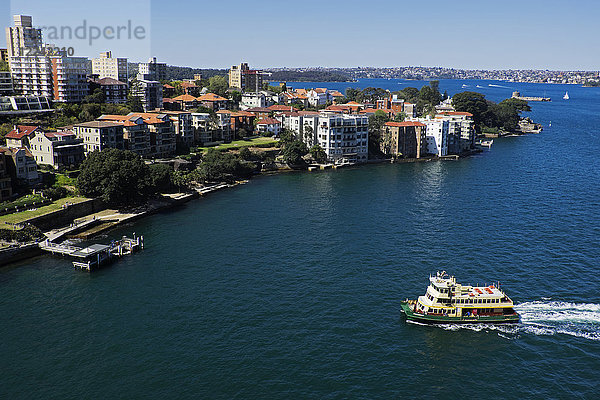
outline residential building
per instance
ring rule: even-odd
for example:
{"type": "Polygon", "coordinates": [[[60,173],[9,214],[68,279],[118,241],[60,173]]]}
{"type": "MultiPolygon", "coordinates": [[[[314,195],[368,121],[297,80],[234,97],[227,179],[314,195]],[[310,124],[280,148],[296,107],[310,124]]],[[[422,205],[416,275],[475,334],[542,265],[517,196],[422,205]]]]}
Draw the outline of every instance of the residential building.
{"type": "Polygon", "coordinates": [[[29,149],[38,164],[52,165],[55,168],[68,168],[75,167],[83,161],[84,157],[84,149],[83,140],[76,137],[75,133],[67,130],[62,132],[37,132],[31,140],[29,149]]]}
{"type": "Polygon", "coordinates": [[[110,78],[117,81],[124,82],[128,82],[128,62],[127,58],[112,58],[112,54],[111,51],[101,52],[99,58],[92,59],[92,74],[97,75],[99,79],[110,78]]]}
{"type": "Polygon", "coordinates": [[[257,122],[256,127],[258,133],[264,136],[264,135],[279,136],[282,129],[282,125],[280,121],[276,120],[277,119],[267,117],[261,119],[257,122]]]}
{"type": "Polygon", "coordinates": [[[426,126],[427,153],[440,157],[448,155],[448,142],[449,122],[438,118],[434,119],[420,119],[419,121],[425,124],[426,126]]]}
{"type": "Polygon", "coordinates": [[[325,88],[318,88],[312,89],[307,91],[307,95],[309,104],[314,107],[327,104],[328,101],[330,101],[328,94],[328,90],[325,88]]]}
{"type": "Polygon", "coordinates": [[[225,98],[217,95],[213,93],[207,93],[197,98],[197,99],[201,105],[215,111],[223,110],[227,108],[228,100],[225,98]]]}
{"type": "Polygon", "coordinates": [[[263,89],[263,76],[264,72],[260,70],[251,70],[246,62],[241,64],[232,66],[229,72],[229,87],[234,88],[241,89],[242,92],[257,92],[263,89]]]}
{"type": "Polygon", "coordinates": [[[14,94],[13,93],[13,86],[11,73],[8,71],[0,71],[0,96],[5,96],[14,94]]]}
{"type": "Polygon", "coordinates": [[[268,108],[262,107],[252,107],[254,108],[249,108],[244,111],[254,114],[257,118],[265,118],[270,116],[272,112],[273,111],[268,108]]]}
{"type": "Polygon", "coordinates": [[[6,40],[8,57],[19,56],[25,56],[30,54],[30,50],[41,50],[43,46],[42,39],[42,30],[39,28],[34,28],[32,24],[32,17],[23,15],[14,15],[13,19],[15,27],[6,27],[6,40]]]}
{"type": "Polygon", "coordinates": [[[38,167],[34,157],[27,148],[21,147],[23,148],[0,148],[3,149],[6,156],[7,169],[13,181],[18,181],[28,185],[34,185],[40,182],[41,178],[40,174],[38,172],[38,167]]]}
{"type": "Polygon", "coordinates": [[[6,201],[10,199],[12,195],[12,181],[7,169],[7,163],[6,161],[7,157],[4,149],[0,148],[0,201],[6,201]]]}
{"type": "Polygon", "coordinates": [[[148,129],[150,140],[150,152],[149,156],[154,157],[167,157],[172,155],[175,153],[176,147],[175,128],[170,116],[165,113],[131,113],[127,115],[127,117],[136,118],[142,118],[148,129]]]}
{"type": "Polygon", "coordinates": [[[123,125],[119,123],[110,121],[92,121],[76,124],[71,128],[78,138],[83,140],[85,154],[95,151],[101,151],[108,148],[124,149],[123,129],[123,125]]]}
{"type": "Polygon", "coordinates": [[[256,116],[249,112],[245,111],[241,111],[235,112],[233,111],[230,113],[231,117],[231,128],[234,134],[233,133],[234,138],[241,138],[253,135],[254,129],[254,123],[256,116]]]}
{"type": "Polygon", "coordinates": [[[216,118],[217,117],[213,118],[210,113],[192,113],[192,125],[194,132],[194,139],[195,143],[202,144],[209,144],[214,142],[213,133],[216,118]]]}
{"type": "Polygon", "coordinates": [[[41,128],[37,126],[21,125],[15,125],[13,129],[5,136],[7,147],[12,148],[20,148],[22,147],[29,148],[31,140],[37,133],[43,132],[41,128]]]}
{"type": "Polygon", "coordinates": [[[192,122],[192,112],[174,111],[160,111],[160,114],[165,114],[169,116],[173,124],[174,128],[174,132],[176,140],[176,144],[183,145],[187,147],[192,146],[195,142],[194,128],[192,122]]]}
{"type": "Polygon", "coordinates": [[[381,151],[385,154],[392,155],[403,158],[420,158],[427,153],[426,125],[418,121],[406,121],[402,122],[389,122],[385,123],[382,132],[382,141],[380,145],[381,151]]]}
{"type": "Polygon", "coordinates": [[[180,104],[179,105],[178,109],[183,110],[190,110],[198,108],[199,103],[198,98],[188,94],[185,94],[181,95],[171,99],[171,102],[175,102],[180,104]]]}
{"type": "Polygon", "coordinates": [[[155,57],[149,59],[148,63],[140,63],[138,67],[138,80],[159,81],[167,79],[166,70],[166,63],[158,63],[155,57]]]}
{"type": "Polygon", "coordinates": [[[12,56],[10,59],[10,68],[13,81],[13,86],[16,93],[27,96],[34,96],[54,98],[53,71],[53,66],[49,57],[43,56],[12,56]]]}
{"type": "Polygon", "coordinates": [[[219,141],[229,142],[234,139],[234,133],[232,129],[231,116],[231,111],[225,110],[220,110],[216,112],[217,118],[217,123],[213,138],[219,141]]]}
{"type": "Polygon", "coordinates": [[[141,79],[133,81],[131,88],[131,95],[140,99],[145,113],[153,110],[163,108],[163,99],[162,84],[157,81],[141,79]]]}
{"type": "Polygon", "coordinates": [[[117,104],[125,104],[127,101],[127,92],[128,90],[127,83],[108,77],[92,80],[89,81],[90,87],[90,92],[92,92],[97,88],[101,89],[104,94],[106,103],[117,104]]]}
{"type": "Polygon", "coordinates": [[[201,88],[198,86],[193,82],[182,81],[180,84],[181,89],[183,90],[185,94],[193,96],[199,96],[200,94],[201,88]]]}
{"type": "Polygon", "coordinates": [[[368,156],[368,117],[356,115],[344,115],[327,112],[321,112],[316,120],[316,131],[315,144],[319,144],[325,151],[329,160],[335,163],[360,163],[367,162],[368,156]]]}
{"type": "Polygon", "coordinates": [[[436,118],[439,118],[448,121],[449,125],[448,134],[448,150],[449,154],[459,154],[474,148],[475,134],[473,115],[467,112],[455,112],[446,112],[436,115],[436,118]]]}
{"type": "Polygon", "coordinates": [[[263,107],[261,108],[267,107],[267,102],[265,94],[260,92],[255,93],[253,92],[242,93],[242,97],[240,107],[243,111],[249,108],[259,107],[263,107]]]}
{"type": "Polygon", "coordinates": [[[51,56],[50,60],[52,67],[53,87],[54,101],[72,103],[81,102],[89,93],[89,87],[87,79],[90,69],[88,58],[78,57],[51,56]]]}
{"type": "Polygon", "coordinates": [[[150,135],[148,127],[141,116],[131,115],[124,116],[122,115],[103,115],[98,118],[99,121],[111,121],[119,123],[123,126],[123,134],[124,148],[134,152],[143,157],[151,157],[150,135]]]}

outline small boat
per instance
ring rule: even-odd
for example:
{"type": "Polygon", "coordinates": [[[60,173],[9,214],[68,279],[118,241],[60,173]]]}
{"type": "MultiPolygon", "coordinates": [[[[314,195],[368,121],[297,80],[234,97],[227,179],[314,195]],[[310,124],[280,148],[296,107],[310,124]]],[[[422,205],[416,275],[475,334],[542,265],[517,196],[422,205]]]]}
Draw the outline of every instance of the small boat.
{"type": "Polygon", "coordinates": [[[563,97],[564,100],[569,100],[570,96],[569,98],[568,90],[563,97]]]}
{"type": "Polygon", "coordinates": [[[401,309],[408,320],[423,323],[449,324],[454,323],[514,323],[519,322],[520,316],[514,309],[513,301],[496,285],[483,286],[479,287],[458,284],[454,276],[450,276],[444,271],[438,273],[429,277],[430,283],[424,295],[415,300],[407,300],[401,302],[401,309]]]}

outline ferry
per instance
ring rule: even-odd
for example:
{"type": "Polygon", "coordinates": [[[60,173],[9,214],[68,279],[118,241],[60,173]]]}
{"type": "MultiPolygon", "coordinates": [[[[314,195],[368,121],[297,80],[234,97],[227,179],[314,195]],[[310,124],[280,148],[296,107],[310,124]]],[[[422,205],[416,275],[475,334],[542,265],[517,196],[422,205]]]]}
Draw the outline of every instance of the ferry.
{"type": "Polygon", "coordinates": [[[462,285],[456,282],[456,278],[448,275],[444,270],[429,277],[430,283],[424,295],[415,300],[407,300],[401,302],[401,309],[408,320],[424,323],[439,323],[443,324],[456,323],[517,323],[520,319],[519,314],[515,311],[513,301],[497,285],[479,286],[462,285]]]}

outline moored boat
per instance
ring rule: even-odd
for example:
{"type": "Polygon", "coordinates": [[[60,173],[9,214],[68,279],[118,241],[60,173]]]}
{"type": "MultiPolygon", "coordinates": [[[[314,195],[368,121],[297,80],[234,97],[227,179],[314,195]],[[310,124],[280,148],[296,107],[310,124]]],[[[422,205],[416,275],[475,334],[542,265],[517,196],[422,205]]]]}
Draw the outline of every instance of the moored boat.
{"type": "Polygon", "coordinates": [[[415,300],[406,300],[401,303],[401,308],[407,319],[423,323],[512,323],[519,322],[519,314],[515,311],[513,302],[497,285],[479,286],[462,285],[456,282],[455,276],[449,276],[443,271],[429,277],[430,283],[424,295],[415,300]]]}

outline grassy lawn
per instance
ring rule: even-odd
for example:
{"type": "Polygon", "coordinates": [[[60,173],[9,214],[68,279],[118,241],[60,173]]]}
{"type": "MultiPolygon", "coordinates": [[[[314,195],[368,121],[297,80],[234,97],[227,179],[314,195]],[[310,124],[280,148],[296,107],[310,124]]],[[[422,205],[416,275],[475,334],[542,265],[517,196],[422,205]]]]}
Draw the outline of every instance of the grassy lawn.
{"type": "Polygon", "coordinates": [[[56,173],[55,176],[56,176],[56,180],[55,184],[59,186],[75,186],[76,182],[76,178],[71,178],[64,174],[56,173]]]}
{"type": "Polygon", "coordinates": [[[230,143],[222,144],[217,146],[205,147],[198,147],[198,152],[205,152],[212,148],[219,150],[240,149],[244,147],[252,147],[260,145],[265,145],[269,144],[278,143],[278,140],[271,137],[260,137],[247,140],[240,140],[234,141],[230,143]]]}
{"type": "Polygon", "coordinates": [[[68,202],[73,203],[78,203],[89,199],[82,197],[65,197],[67,198],[60,199],[48,205],[39,208],[11,214],[0,216],[0,229],[13,229],[12,224],[20,223],[31,218],[43,215],[61,209],[64,204],[68,202]]]}

